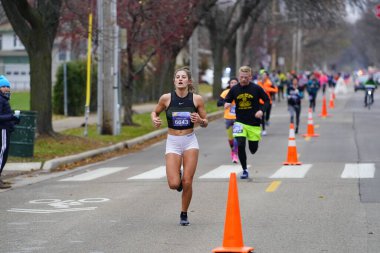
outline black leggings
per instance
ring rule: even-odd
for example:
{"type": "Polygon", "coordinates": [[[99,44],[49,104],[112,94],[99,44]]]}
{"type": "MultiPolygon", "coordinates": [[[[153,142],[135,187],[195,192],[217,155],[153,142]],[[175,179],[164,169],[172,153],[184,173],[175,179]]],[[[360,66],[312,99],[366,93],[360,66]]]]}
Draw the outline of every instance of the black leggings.
{"type": "Polygon", "coordinates": [[[318,95],[314,94],[312,95],[310,95],[310,99],[309,108],[312,108],[313,112],[315,112],[316,100],[316,96],[318,95]]]}
{"type": "MultiPolygon", "coordinates": [[[[247,158],[245,149],[246,143],[246,138],[244,137],[235,137],[237,141],[238,145],[238,154],[239,160],[244,171],[245,170],[247,169],[247,158]]],[[[258,145],[259,141],[248,141],[250,153],[253,154],[255,154],[258,149],[258,145]]]]}
{"type": "Polygon", "coordinates": [[[8,158],[8,154],[10,143],[10,134],[9,130],[5,129],[0,129],[0,146],[2,151],[3,149],[3,152],[0,152],[0,177],[2,172],[2,171],[6,163],[8,158]]]}

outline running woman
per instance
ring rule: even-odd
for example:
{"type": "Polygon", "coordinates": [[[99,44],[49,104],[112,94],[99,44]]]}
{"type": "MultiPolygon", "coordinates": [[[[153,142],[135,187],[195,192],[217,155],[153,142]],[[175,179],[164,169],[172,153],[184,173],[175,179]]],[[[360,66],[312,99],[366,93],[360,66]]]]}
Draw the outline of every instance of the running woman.
{"type": "MultiPolygon", "coordinates": [[[[231,149],[231,158],[233,163],[237,163],[238,162],[238,158],[237,149],[238,151],[237,143],[236,139],[234,139],[232,132],[233,125],[236,119],[236,115],[235,110],[236,106],[234,101],[233,100],[230,107],[225,109],[224,112],[225,125],[228,139],[228,142],[231,149]]],[[[238,79],[236,78],[231,78],[228,83],[229,87],[221,93],[219,100],[217,102],[217,106],[224,106],[225,102],[225,100],[224,100],[230,89],[238,83],[238,79]]]]}
{"type": "Polygon", "coordinates": [[[301,100],[303,97],[303,92],[298,86],[298,80],[297,76],[294,75],[290,86],[288,87],[287,92],[288,106],[288,110],[290,114],[290,123],[295,123],[296,128],[295,129],[295,133],[297,134],[299,130],[300,117],[301,109],[301,100]]]}
{"type": "Polygon", "coordinates": [[[234,100],[236,104],[236,121],[233,127],[233,136],[237,139],[238,147],[238,155],[243,171],[240,178],[246,180],[249,176],[247,168],[247,159],[245,147],[247,139],[249,148],[251,154],[255,154],[258,148],[258,144],[261,139],[261,128],[260,126],[263,115],[264,108],[269,104],[269,98],[262,87],[251,82],[252,78],[252,69],[246,65],[239,68],[239,83],[231,88],[225,99],[225,108],[229,108],[234,100]],[[260,104],[260,99],[264,100],[264,105],[260,104]]]}
{"type": "Polygon", "coordinates": [[[166,164],[166,171],[169,188],[178,191],[182,191],[182,208],[180,216],[180,225],[185,226],[189,225],[187,213],[192,197],[192,184],[198,161],[199,149],[198,141],[194,132],[194,125],[198,124],[202,127],[207,127],[208,121],[203,99],[201,96],[193,93],[191,74],[188,67],[184,67],[176,70],[173,78],[175,90],[170,93],[163,94],[160,98],[154,110],[151,114],[151,119],[155,127],[158,128],[161,126],[162,122],[159,116],[161,112],[165,111],[168,125],[168,131],[165,156],[166,164]],[[181,172],[181,165],[183,168],[183,172],[181,172]]]}

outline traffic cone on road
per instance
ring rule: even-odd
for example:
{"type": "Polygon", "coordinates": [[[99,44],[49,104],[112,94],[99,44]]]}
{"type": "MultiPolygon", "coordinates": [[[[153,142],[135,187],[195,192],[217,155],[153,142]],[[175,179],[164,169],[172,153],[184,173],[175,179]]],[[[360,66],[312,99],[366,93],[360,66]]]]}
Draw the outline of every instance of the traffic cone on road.
{"type": "Polygon", "coordinates": [[[308,113],[308,118],[307,133],[302,135],[304,137],[318,137],[319,135],[314,132],[314,127],[312,115],[312,110],[310,107],[308,113]]]}
{"type": "Polygon", "coordinates": [[[229,189],[227,203],[226,216],[224,230],[223,246],[214,249],[211,251],[215,253],[222,252],[232,252],[247,253],[252,252],[255,248],[244,246],[243,241],[242,229],[239,204],[237,182],[236,177],[236,173],[231,173],[230,176],[229,189]]]}
{"type": "Polygon", "coordinates": [[[296,145],[294,128],[294,124],[292,122],[290,125],[289,137],[288,144],[288,148],[287,161],[283,162],[284,165],[301,165],[302,163],[298,161],[298,158],[296,145]]]}
{"type": "Polygon", "coordinates": [[[334,97],[332,92],[330,95],[329,106],[329,108],[335,108],[334,97]]]}
{"type": "Polygon", "coordinates": [[[323,118],[327,117],[332,116],[328,114],[327,109],[326,101],[326,97],[324,94],[322,104],[322,110],[321,114],[318,115],[321,117],[325,117],[323,118]]]}

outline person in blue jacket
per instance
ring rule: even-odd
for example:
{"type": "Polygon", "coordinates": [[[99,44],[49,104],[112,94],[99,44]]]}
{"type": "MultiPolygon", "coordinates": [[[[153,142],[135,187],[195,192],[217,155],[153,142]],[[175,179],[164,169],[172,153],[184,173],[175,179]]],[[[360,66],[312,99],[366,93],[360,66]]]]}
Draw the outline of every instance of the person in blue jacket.
{"type": "Polygon", "coordinates": [[[320,84],[317,78],[314,73],[312,74],[311,74],[310,78],[307,84],[307,91],[309,95],[309,99],[310,103],[309,104],[309,108],[312,108],[313,112],[315,112],[316,100],[317,94],[320,88],[320,84]]]}
{"type": "Polygon", "coordinates": [[[10,91],[10,83],[7,78],[0,74],[0,128],[1,132],[0,145],[1,146],[0,153],[0,189],[6,189],[11,187],[11,185],[1,180],[1,174],[6,163],[8,158],[8,154],[10,142],[10,134],[14,129],[14,125],[20,122],[19,118],[19,114],[15,115],[12,111],[9,102],[11,92],[10,91]]]}
{"type": "Polygon", "coordinates": [[[301,109],[301,100],[303,97],[303,89],[299,87],[298,82],[298,78],[294,74],[291,81],[291,85],[288,86],[287,93],[288,110],[290,114],[290,123],[295,123],[295,133],[297,134],[299,130],[300,117],[301,109]]]}

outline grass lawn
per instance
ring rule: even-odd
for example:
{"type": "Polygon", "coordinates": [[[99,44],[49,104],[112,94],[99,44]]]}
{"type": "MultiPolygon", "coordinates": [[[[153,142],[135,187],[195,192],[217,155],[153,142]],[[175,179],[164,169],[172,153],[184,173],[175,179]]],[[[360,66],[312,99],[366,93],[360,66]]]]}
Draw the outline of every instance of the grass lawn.
{"type": "Polygon", "coordinates": [[[28,92],[12,92],[11,95],[10,104],[12,109],[15,110],[30,110],[30,93],[28,92]]]}
{"type": "MultiPolygon", "coordinates": [[[[120,135],[101,135],[97,133],[96,125],[88,125],[88,137],[83,136],[84,128],[76,128],[67,130],[62,132],[56,137],[39,137],[35,140],[34,151],[34,157],[28,158],[14,157],[10,156],[8,162],[32,162],[49,160],[55,158],[74,154],[98,148],[107,146],[135,138],[156,130],[151,123],[150,113],[145,113],[141,114],[133,114],[133,121],[137,126],[122,126],[120,135]]],[[[29,110],[29,93],[12,93],[12,109],[29,110]]],[[[217,111],[222,109],[216,106],[216,100],[208,100],[206,103],[206,111],[209,113],[217,111]]],[[[208,92],[211,92],[212,86],[206,85],[203,87],[199,86],[200,94],[208,92]]],[[[164,125],[161,128],[167,127],[166,119],[164,114],[160,115],[164,125]]],[[[58,118],[56,115],[52,118],[58,118]]]]}

